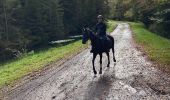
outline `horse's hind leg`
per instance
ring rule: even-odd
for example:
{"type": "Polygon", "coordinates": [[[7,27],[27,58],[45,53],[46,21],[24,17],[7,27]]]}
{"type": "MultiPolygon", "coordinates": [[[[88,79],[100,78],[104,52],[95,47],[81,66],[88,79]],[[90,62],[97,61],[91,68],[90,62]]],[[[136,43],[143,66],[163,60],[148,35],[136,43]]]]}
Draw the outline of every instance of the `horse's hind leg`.
{"type": "Polygon", "coordinates": [[[113,61],[116,62],[115,55],[114,46],[112,47],[113,57],[113,61]]]}
{"type": "Polygon", "coordinates": [[[100,54],[100,70],[99,74],[102,74],[102,54],[100,54]]]}
{"type": "Polygon", "coordinates": [[[110,67],[110,57],[109,52],[106,52],[106,54],[108,58],[108,62],[107,67],[110,67]]]}
{"type": "Polygon", "coordinates": [[[94,65],[97,54],[94,53],[93,56],[93,61],[92,59],[93,67],[93,71],[96,76],[97,73],[95,69],[95,66],[94,65]]]}

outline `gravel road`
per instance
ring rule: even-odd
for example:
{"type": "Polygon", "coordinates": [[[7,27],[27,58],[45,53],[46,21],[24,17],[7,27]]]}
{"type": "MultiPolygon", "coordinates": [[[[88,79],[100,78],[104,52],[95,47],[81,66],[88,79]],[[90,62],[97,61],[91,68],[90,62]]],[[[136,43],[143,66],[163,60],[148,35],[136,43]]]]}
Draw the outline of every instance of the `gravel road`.
{"type": "MultiPolygon", "coordinates": [[[[45,74],[13,90],[7,94],[5,99],[10,100],[142,100],[170,100],[170,76],[154,68],[151,62],[147,61],[146,57],[144,57],[142,52],[138,51],[135,46],[132,36],[132,31],[127,23],[119,23],[117,27],[111,34],[115,39],[115,56],[117,61],[115,64],[112,60],[110,68],[107,68],[107,58],[105,54],[103,60],[103,74],[96,77],[94,77],[92,66],[92,56],[89,49],[87,49],[66,62],[59,67],[57,67],[50,71],[45,72],[45,74]]],[[[99,73],[99,55],[96,60],[96,69],[99,73]]]]}

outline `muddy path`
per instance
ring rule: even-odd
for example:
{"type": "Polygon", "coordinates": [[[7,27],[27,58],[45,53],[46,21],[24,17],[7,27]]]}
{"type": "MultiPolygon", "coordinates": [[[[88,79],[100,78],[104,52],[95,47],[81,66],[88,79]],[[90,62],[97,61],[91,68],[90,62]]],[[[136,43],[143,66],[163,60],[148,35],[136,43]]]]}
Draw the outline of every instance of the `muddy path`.
{"type": "MultiPolygon", "coordinates": [[[[92,64],[91,62],[92,58],[92,54],[90,54],[89,49],[86,50],[71,59],[59,67],[58,67],[51,71],[46,72],[43,76],[41,76],[34,80],[22,86],[21,86],[6,94],[6,98],[4,99],[11,100],[138,100],[142,99],[153,100],[170,100],[170,76],[154,68],[152,64],[148,61],[146,59],[141,52],[136,49],[132,37],[132,33],[130,29],[128,24],[124,23],[120,23],[115,30],[111,34],[115,39],[115,55],[118,62],[114,64],[112,60],[110,68],[106,68],[107,62],[106,56],[104,53],[103,64],[103,74],[96,77],[94,77],[92,69],[92,64]]],[[[96,59],[96,68],[99,73],[99,59],[96,59]]]]}

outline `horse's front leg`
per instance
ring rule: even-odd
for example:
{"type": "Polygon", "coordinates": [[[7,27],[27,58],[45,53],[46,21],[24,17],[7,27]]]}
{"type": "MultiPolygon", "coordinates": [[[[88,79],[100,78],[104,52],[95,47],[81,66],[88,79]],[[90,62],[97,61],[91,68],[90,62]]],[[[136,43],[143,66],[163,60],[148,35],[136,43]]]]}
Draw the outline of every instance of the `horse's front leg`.
{"type": "Polygon", "coordinates": [[[99,74],[102,74],[102,52],[100,55],[100,70],[99,74]]]}
{"type": "Polygon", "coordinates": [[[106,54],[108,58],[108,62],[107,67],[110,67],[110,57],[109,52],[106,52],[106,54]]]}
{"type": "Polygon", "coordinates": [[[95,65],[94,65],[97,54],[95,53],[93,53],[93,61],[92,59],[93,67],[93,71],[96,76],[97,73],[95,69],[95,65]]]}

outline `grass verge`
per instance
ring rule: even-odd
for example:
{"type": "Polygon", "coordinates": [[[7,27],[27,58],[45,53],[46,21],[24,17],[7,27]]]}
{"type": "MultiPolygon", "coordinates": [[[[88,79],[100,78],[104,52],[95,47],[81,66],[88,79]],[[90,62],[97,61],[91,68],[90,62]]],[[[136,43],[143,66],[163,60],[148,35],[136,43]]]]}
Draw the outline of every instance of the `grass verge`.
{"type": "Polygon", "coordinates": [[[108,24],[107,32],[109,33],[113,32],[113,31],[116,27],[118,22],[117,21],[109,20],[108,19],[107,26],[108,24]]]}
{"type": "Polygon", "coordinates": [[[136,41],[139,45],[143,47],[144,53],[145,51],[151,61],[153,61],[157,64],[159,68],[165,71],[170,72],[170,40],[157,35],[147,30],[143,24],[142,23],[138,23],[130,22],[131,27],[134,33],[134,37],[136,41]]]}
{"type": "Polygon", "coordinates": [[[49,48],[49,49],[34,53],[35,54],[25,56],[21,58],[5,64],[1,65],[0,66],[0,88],[3,88],[1,87],[9,85],[11,84],[15,81],[33,72],[41,69],[47,65],[51,63],[55,62],[61,59],[66,56],[68,56],[74,54],[75,54],[80,50],[84,48],[85,48],[85,46],[81,44],[81,40],[74,42],[64,46],[56,47],[49,48]]]}
{"type": "MultiPolygon", "coordinates": [[[[25,56],[16,60],[14,60],[10,62],[3,64],[0,65],[0,88],[4,87],[2,86],[7,86],[12,84],[16,81],[20,79],[29,74],[42,69],[47,65],[48,65],[61,59],[66,56],[69,56],[75,54],[82,49],[87,47],[87,45],[83,45],[81,44],[81,40],[74,42],[64,46],[54,47],[47,49],[45,49],[39,52],[36,52],[30,55],[25,56]]],[[[108,22],[108,27],[107,32],[112,32],[115,27],[116,27],[117,23],[117,22],[110,20],[108,22]]]]}

